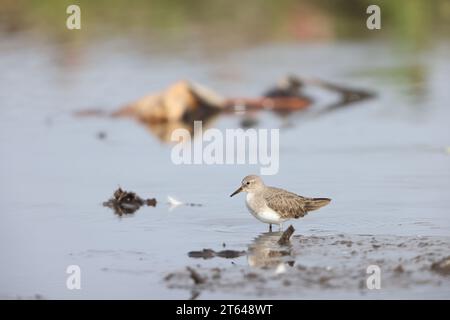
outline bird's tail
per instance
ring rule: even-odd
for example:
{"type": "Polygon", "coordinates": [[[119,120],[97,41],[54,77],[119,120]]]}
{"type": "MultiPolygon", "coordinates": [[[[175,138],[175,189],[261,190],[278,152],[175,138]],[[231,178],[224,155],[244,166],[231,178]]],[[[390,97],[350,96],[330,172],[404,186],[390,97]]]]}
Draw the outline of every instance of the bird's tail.
{"type": "Polygon", "coordinates": [[[311,211],[316,210],[324,206],[328,205],[331,201],[331,199],[327,198],[311,198],[306,201],[305,206],[306,211],[311,211]]]}

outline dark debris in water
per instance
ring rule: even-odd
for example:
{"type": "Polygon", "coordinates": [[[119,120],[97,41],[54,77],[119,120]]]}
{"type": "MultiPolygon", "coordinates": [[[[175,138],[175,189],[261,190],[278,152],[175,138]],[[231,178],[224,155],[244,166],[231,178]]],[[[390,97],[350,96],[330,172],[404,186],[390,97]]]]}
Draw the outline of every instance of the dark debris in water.
{"type": "Polygon", "coordinates": [[[110,208],[118,215],[121,216],[125,214],[132,214],[136,212],[139,208],[145,205],[147,206],[151,206],[155,207],[157,202],[155,198],[143,199],[133,192],[125,191],[119,187],[114,193],[112,198],[107,201],[103,203],[103,206],[110,208]]]}
{"type": "Polygon", "coordinates": [[[246,255],[246,251],[228,250],[215,251],[211,249],[204,249],[201,251],[189,251],[188,256],[192,258],[197,258],[210,259],[215,257],[219,257],[229,259],[235,258],[246,255]]]}

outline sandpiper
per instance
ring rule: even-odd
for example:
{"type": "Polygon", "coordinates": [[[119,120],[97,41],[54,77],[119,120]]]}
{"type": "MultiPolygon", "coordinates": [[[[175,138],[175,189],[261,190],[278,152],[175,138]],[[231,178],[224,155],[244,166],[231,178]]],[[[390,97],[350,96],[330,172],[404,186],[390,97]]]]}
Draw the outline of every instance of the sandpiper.
{"type": "Polygon", "coordinates": [[[331,199],[327,198],[311,198],[303,197],[285,190],[278,188],[266,186],[260,177],[255,175],[249,175],[243,179],[240,187],[229,196],[231,197],[243,191],[247,192],[246,203],[248,209],[254,217],[261,221],[270,225],[268,230],[272,231],[272,224],[277,224],[282,230],[282,223],[288,220],[305,216],[310,211],[316,210],[330,203],[331,199]]]}

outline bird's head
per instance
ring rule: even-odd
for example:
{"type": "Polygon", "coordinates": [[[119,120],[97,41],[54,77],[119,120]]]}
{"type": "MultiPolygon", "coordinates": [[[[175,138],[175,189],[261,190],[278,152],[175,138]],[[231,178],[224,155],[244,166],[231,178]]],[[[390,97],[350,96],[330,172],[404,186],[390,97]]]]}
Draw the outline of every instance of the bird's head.
{"type": "Polygon", "coordinates": [[[261,189],[264,188],[264,183],[260,177],[256,175],[250,175],[248,176],[247,176],[242,180],[241,185],[237,190],[230,195],[230,197],[231,197],[241,192],[253,192],[261,189]]]}

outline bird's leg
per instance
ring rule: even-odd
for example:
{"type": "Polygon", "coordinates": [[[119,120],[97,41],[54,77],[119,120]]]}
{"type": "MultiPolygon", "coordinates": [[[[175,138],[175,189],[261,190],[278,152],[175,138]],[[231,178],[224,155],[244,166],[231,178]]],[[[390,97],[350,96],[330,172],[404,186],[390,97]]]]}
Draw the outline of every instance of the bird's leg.
{"type": "Polygon", "coordinates": [[[272,224],[269,224],[269,232],[272,232],[272,224]]]}

